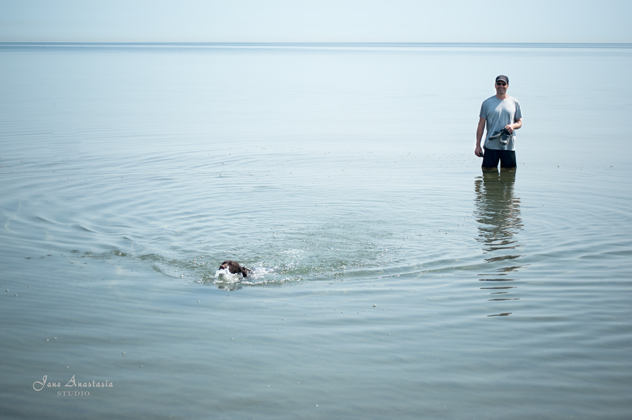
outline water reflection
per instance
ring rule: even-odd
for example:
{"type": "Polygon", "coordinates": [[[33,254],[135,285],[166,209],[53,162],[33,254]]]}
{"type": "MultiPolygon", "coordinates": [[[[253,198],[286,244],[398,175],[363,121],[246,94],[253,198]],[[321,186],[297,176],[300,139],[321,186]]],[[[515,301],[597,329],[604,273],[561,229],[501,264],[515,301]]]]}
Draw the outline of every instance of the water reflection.
{"type": "MultiPolygon", "coordinates": [[[[521,231],[523,226],[520,214],[520,199],[514,196],[514,186],[516,173],[512,171],[485,171],[475,179],[475,200],[476,204],[475,215],[478,225],[478,235],[477,240],[481,242],[486,256],[485,260],[494,267],[489,273],[481,274],[480,282],[489,282],[489,286],[481,287],[481,289],[489,290],[491,296],[489,301],[499,301],[518,300],[514,293],[518,287],[509,282],[515,281],[511,274],[519,270],[523,265],[516,264],[515,260],[521,257],[517,249],[521,247],[516,235],[521,231]]],[[[512,312],[503,312],[488,316],[507,316],[512,312]]]]}

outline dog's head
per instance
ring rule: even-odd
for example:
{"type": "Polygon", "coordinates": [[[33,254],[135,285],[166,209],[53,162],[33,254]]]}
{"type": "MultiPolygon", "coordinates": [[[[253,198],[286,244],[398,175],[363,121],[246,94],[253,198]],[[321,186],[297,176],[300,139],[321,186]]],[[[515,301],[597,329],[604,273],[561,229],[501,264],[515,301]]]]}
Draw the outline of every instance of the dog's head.
{"type": "Polygon", "coordinates": [[[244,276],[242,277],[247,277],[248,273],[250,270],[244,267],[241,267],[236,261],[228,260],[226,261],[225,261],[220,265],[219,269],[222,270],[228,269],[231,274],[236,274],[240,273],[244,276]]]}

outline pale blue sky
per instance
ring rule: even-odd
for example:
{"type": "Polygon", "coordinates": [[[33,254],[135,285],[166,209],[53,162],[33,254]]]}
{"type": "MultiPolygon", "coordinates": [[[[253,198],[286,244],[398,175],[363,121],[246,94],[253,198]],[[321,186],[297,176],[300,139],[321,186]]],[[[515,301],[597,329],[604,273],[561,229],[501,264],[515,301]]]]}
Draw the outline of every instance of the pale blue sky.
{"type": "Polygon", "coordinates": [[[446,0],[420,1],[404,0],[184,0],[0,0],[0,42],[318,42],[622,42],[632,42],[632,0],[592,0],[468,1],[446,0]]]}

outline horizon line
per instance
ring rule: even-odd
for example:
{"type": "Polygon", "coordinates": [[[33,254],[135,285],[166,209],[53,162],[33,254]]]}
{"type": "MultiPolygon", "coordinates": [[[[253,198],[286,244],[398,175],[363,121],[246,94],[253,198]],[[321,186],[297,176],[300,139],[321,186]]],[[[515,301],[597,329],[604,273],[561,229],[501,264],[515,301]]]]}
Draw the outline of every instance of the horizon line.
{"type": "Polygon", "coordinates": [[[502,47],[510,46],[515,47],[607,47],[632,48],[632,42],[461,42],[453,41],[449,42],[385,41],[274,41],[270,42],[262,41],[162,41],[40,41],[0,41],[0,46],[69,46],[73,45],[130,46],[245,46],[296,46],[309,47],[328,46],[332,47],[349,46],[359,47],[364,46],[385,46],[394,47],[399,46],[403,47],[420,46],[426,47],[439,46],[469,46],[502,47]]]}

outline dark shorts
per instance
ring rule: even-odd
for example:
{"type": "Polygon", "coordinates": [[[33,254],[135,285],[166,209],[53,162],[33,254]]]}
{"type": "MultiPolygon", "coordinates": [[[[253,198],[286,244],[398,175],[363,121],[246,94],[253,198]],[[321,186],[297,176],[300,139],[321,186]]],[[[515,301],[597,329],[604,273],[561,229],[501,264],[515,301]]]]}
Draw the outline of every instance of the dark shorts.
{"type": "Polygon", "coordinates": [[[484,155],[483,160],[482,167],[487,168],[496,168],[500,160],[501,168],[517,168],[515,151],[500,150],[490,149],[484,148],[484,155]]]}

